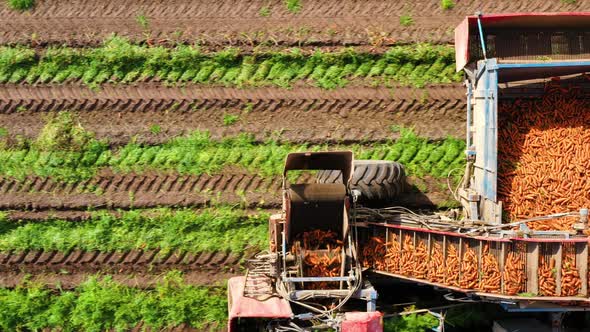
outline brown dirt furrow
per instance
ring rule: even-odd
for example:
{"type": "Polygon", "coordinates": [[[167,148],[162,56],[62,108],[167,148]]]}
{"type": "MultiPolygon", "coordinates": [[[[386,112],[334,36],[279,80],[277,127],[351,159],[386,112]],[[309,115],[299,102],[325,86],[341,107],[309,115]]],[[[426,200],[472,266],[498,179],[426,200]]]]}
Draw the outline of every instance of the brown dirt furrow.
{"type": "Polygon", "coordinates": [[[351,87],[331,91],[312,87],[303,87],[291,90],[275,88],[237,89],[221,87],[206,88],[194,86],[171,88],[156,84],[141,84],[137,86],[106,86],[98,92],[76,85],[50,86],[5,85],[0,91],[0,126],[7,129],[10,136],[36,137],[46,120],[46,112],[65,110],[76,111],[81,124],[100,138],[106,138],[114,145],[124,144],[134,137],[140,143],[157,144],[176,136],[187,134],[195,130],[208,130],[213,138],[217,139],[245,132],[252,133],[258,141],[273,139],[294,142],[334,142],[377,141],[394,138],[391,126],[413,127],[417,134],[433,139],[440,139],[448,136],[463,137],[465,117],[464,89],[458,84],[435,85],[420,89],[405,87],[396,87],[392,89],[351,87]],[[238,116],[238,121],[231,125],[223,125],[223,118],[230,114],[238,116]]]}
{"type": "Polygon", "coordinates": [[[210,286],[220,286],[230,277],[243,274],[245,260],[251,257],[256,253],[256,249],[250,248],[242,252],[228,253],[221,252],[201,253],[188,253],[179,251],[165,254],[155,250],[146,251],[140,250],[132,250],[128,252],[107,252],[74,250],[66,252],[35,250],[23,251],[13,251],[0,253],[0,287],[16,287],[25,280],[42,283],[52,287],[59,287],[63,289],[75,288],[91,276],[102,275],[110,275],[115,281],[131,287],[152,288],[162,281],[167,272],[174,270],[182,272],[184,281],[188,284],[210,286]]]}
{"type": "MultiPolygon", "coordinates": [[[[174,270],[195,274],[212,275],[219,273],[226,273],[230,275],[241,273],[243,261],[255,255],[256,249],[250,248],[242,252],[228,253],[222,252],[200,253],[190,253],[177,251],[169,253],[164,253],[157,250],[133,250],[126,252],[107,252],[74,250],[67,252],[35,250],[2,252],[0,256],[0,283],[6,282],[5,273],[27,273],[34,274],[57,273],[68,275],[76,273],[93,274],[98,273],[102,274],[149,275],[157,276],[167,271],[174,270]]],[[[213,278],[217,281],[222,278],[213,278]]]]}
{"type": "MultiPolygon", "coordinates": [[[[276,208],[281,204],[280,196],[281,178],[277,176],[264,178],[256,175],[227,173],[223,175],[176,175],[154,174],[101,175],[87,182],[86,186],[79,184],[70,192],[70,184],[43,179],[50,189],[39,191],[30,188],[27,183],[41,181],[40,178],[30,177],[22,181],[10,178],[0,178],[0,210],[84,210],[90,208],[148,208],[162,206],[187,207],[200,206],[219,203],[232,204],[244,204],[250,207],[276,208]],[[194,182],[194,186],[179,186],[178,183],[194,182]],[[136,191],[130,191],[129,187],[134,187],[136,191]]],[[[446,181],[428,178],[418,180],[410,177],[410,184],[416,184],[426,192],[410,192],[400,197],[396,203],[404,206],[429,208],[448,205],[451,197],[445,186],[446,181]]]]}
{"type": "Polygon", "coordinates": [[[0,37],[1,43],[31,42],[35,44],[46,43],[92,44],[113,32],[130,37],[136,40],[165,39],[176,41],[198,41],[202,44],[235,45],[268,42],[283,45],[292,45],[320,43],[367,44],[379,45],[406,42],[426,41],[433,42],[452,42],[452,30],[465,15],[470,15],[479,10],[485,13],[548,11],[586,11],[590,9],[588,2],[582,0],[569,5],[561,1],[544,2],[519,0],[515,1],[504,0],[483,2],[471,1],[457,1],[453,10],[443,10],[438,0],[399,1],[377,0],[307,0],[303,2],[300,11],[296,13],[289,12],[282,0],[259,0],[255,1],[225,0],[194,1],[186,0],[159,2],[143,0],[112,0],[108,1],[74,0],[64,5],[57,0],[38,0],[35,9],[21,13],[8,9],[4,2],[0,6],[0,20],[4,21],[4,32],[0,37]],[[413,25],[401,26],[399,17],[403,15],[411,15],[414,21],[413,25]],[[269,9],[265,14],[263,8],[269,9]]]}
{"type": "Polygon", "coordinates": [[[453,33],[444,18],[431,17],[417,20],[414,27],[403,27],[386,19],[354,18],[332,18],[328,20],[314,17],[297,19],[265,18],[235,19],[222,18],[202,19],[193,19],[159,18],[149,19],[149,26],[144,28],[138,23],[136,18],[32,18],[11,20],[0,34],[0,45],[28,44],[34,46],[65,45],[76,47],[99,46],[114,33],[127,38],[133,42],[172,46],[178,43],[191,43],[198,42],[207,51],[214,51],[230,46],[238,46],[244,50],[249,51],[254,49],[277,50],[286,47],[296,47],[311,51],[317,47],[330,49],[344,45],[348,46],[371,47],[365,51],[383,52],[389,46],[401,43],[405,44],[423,42],[442,44],[452,43],[453,33]]]}

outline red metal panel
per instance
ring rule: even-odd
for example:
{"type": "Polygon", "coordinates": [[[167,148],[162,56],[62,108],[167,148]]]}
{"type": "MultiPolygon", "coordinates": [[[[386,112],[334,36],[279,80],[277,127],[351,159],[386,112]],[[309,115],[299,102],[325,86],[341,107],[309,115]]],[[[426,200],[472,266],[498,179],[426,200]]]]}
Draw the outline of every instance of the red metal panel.
{"type": "Polygon", "coordinates": [[[456,67],[456,72],[461,71],[469,61],[469,22],[467,17],[461,23],[455,30],[455,45],[456,67]]]}
{"type": "Polygon", "coordinates": [[[236,322],[237,318],[291,318],[293,315],[289,302],[284,299],[277,297],[272,297],[264,301],[259,301],[255,299],[244,297],[243,294],[245,282],[245,276],[233,277],[228,280],[228,297],[229,314],[228,331],[234,331],[236,327],[236,322]]]}
{"type": "Polygon", "coordinates": [[[341,329],[342,332],[383,332],[382,313],[378,312],[346,312],[344,321],[342,322],[341,329]]]}

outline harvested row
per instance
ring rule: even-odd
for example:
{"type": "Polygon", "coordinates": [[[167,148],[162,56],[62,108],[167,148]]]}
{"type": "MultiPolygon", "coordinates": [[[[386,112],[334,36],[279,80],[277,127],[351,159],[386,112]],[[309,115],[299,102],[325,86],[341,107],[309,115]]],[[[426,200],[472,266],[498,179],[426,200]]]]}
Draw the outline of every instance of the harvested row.
{"type": "Polygon", "coordinates": [[[138,250],[133,250],[125,252],[105,252],[73,250],[69,252],[33,250],[0,253],[0,287],[15,287],[26,279],[55,286],[59,285],[65,289],[70,289],[75,287],[91,274],[111,275],[115,280],[128,286],[143,287],[153,287],[162,279],[164,272],[173,270],[183,272],[186,283],[196,285],[210,285],[215,281],[221,282],[228,278],[242,273],[244,259],[250,258],[256,250],[238,251],[227,253],[223,252],[201,253],[196,254],[177,251],[172,253],[162,254],[157,250],[148,251],[138,250]]]}
{"type": "MultiPolygon", "coordinates": [[[[29,177],[22,181],[11,178],[0,178],[0,208],[47,211],[56,209],[63,213],[67,210],[76,210],[73,218],[78,219],[79,211],[89,208],[151,208],[161,206],[190,207],[222,203],[227,204],[238,204],[253,207],[273,208],[281,205],[280,195],[281,177],[263,177],[249,173],[218,175],[201,175],[155,174],[151,173],[142,175],[133,174],[119,175],[100,175],[78,183],[70,183],[38,177],[29,177]]],[[[413,184],[417,189],[400,197],[397,203],[407,206],[430,208],[456,205],[446,186],[446,180],[429,177],[421,178],[409,177],[410,188],[413,184]]]]}
{"type": "MultiPolygon", "coordinates": [[[[498,157],[499,169],[498,193],[510,220],[515,220],[573,211],[590,207],[590,183],[587,178],[587,171],[590,167],[590,104],[587,99],[581,98],[582,92],[579,87],[563,87],[557,81],[547,84],[545,93],[541,98],[529,100],[523,99],[501,104],[499,108],[499,132],[498,157]]],[[[535,222],[528,225],[532,228],[540,230],[571,230],[572,225],[577,219],[572,217],[535,222]]]]}
{"type": "Polygon", "coordinates": [[[146,0],[107,0],[97,3],[91,0],[71,0],[67,6],[60,6],[60,0],[38,0],[32,10],[21,13],[8,8],[4,2],[0,4],[0,16],[5,17],[55,17],[72,18],[95,17],[111,17],[134,18],[138,15],[142,14],[148,17],[226,17],[233,20],[254,17],[260,17],[260,7],[266,5],[270,8],[269,17],[280,18],[315,17],[319,15],[332,18],[341,17],[361,17],[380,18],[375,13],[384,16],[398,16],[408,13],[408,8],[419,8],[422,13],[428,13],[434,15],[462,16],[472,14],[477,10],[484,12],[529,12],[540,11],[553,12],[569,10],[574,11],[583,11],[587,4],[583,3],[575,3],[527,1],[523,0],[497,3],[479,3],[457,2],[451,11],[443,9],[439,1],[431,0],[423,0],[413,1],[405,0],[394,2],[383,0],[368,0],[361,2],[354,0],[328,1],[316,0],[309,0],[302,4],[297,11],[289,11],[284,2],[280,0],[243,1],[237,0],[206,0],[198,3],[188,0],[173,0],[165,4],[146,0]]]}
{"type": "Polygon", "coordinates": [[[257,142],[273,139],[295,143],[325,143],[372,141],[382,141],[397,136],[391,130],[392,126],[413,128],[417,135],[431,139],[443,139],[448,136],[463,137],[465,116],[464,88],[456,84],[426,86],[422,91],[397,85],[394,89],[349,87],[334,90],[306,87],[291,89],[271,88],[239,89],[219,87],[207,88],[191,85],[180,88],[168,87],[158,84],[140,84],[136,86],[104,86],[98,91],[75,85],[50,85],[32,86],[7,84],[0,89],[0,127],[7,128],[7,137],[14,139],[18,136],[34,139],[46,123],[47,112],[76,111],[76,120],[86,129],[96,134],[97,139],[107,139],[111,145],[125,145],[133,138],[139,143],[160,144],[172,137],[185,135],[196,129],[209,131],[212,139],[217,140],[244,132],[252,133],[257,142]],[[224,119],[235,116],[236,123],[224,125],[224,119]]]}
{"type": "Polygon", "coordinates": [[[235,272],[240,270],[241,263],[253,255],[257,249],[251,248],[250,250],[229,252],[212,252],[190,253],[181,251],[165,252],[158,250],[133,250],[122,252],[85,251],[81,250],[61,251],[53,250],[49,251],[35,250],[0,252],[0,272],[4,273],[18,270],[30,272],[53,272],[66,271],[70,273],[77,271],[89,273],[101,272],[134,273],[147,272],[160,273],[166,270],[174,270],[189,271],[200,270],[204,272],[211,271],[218,271],[222,269],[235,272]]]}
{"type": "Polygon", "coordinates": [[[8,9],[3,2],[0,6],[0,17],[5,23],[0,39],[1,44],[28,43],[35,45],[55,44],[60,45],[86,46],[96,44],[112,33],[128,37],[135,41],[158,42],[195,42],[208,46],[277,44],[289,46],[340,44],[367,44],[371,45],[424,42],[445,43],[452,42],[454,28],[464,17],[478,11],[486,13],[504,12],[565,11],[587,11],[590,7],[584,2],[567,3],[562,2],[540,3],[536,1],[517,1],[496,3],[456,2],[451,10],[443,10],[440,1],[431,0],[415,1],[392,1],[374,0],[360,2],[352,0],[338,1],[307,0],[294,10],[290,11],[282,0],[244,2],[236,0],[212,1],[174,1],[164,4],[139,0],[127,1],[115,0],[96,2],[85,0],[69,1],[67,7],[62,6],[55,0],[37,0],[34,9],[22,13],[8,9]],[[402,24],[400,18],[406,16],[413,18],[411,24],[402,24]]]}
{"type": "Polygon", "coordinates": [[[299,50],[278,52],[258,53],[251,55],[240,54],[238,50],[229,49],[215,53],[203,53],[198,47],[180,45],[175,48],[151,47],[132,44],[120,37],[114,37],[105,41],[104,46],[87,49],[74,49],[65,47],[53,48],[38,52],[32,48],[14,47],[2,47],[0,54],[0,83],[24,83],[28,84],[78,82],[92,86],[113,82],[128,83],[154,80],[170,83],[198,83],[240,87],[270,85],[288,87],[297,82],[306,82],[319,87],[330,89],[345,86],[352,80],[366,86],[385,83],[396,83],[421,87],[431,83],[448,83],[461,81],[462,74],[455,72],[453,48],[423,44],[412,46],[396,46],[381,55],[342,50],[338,52],[316,52],[307,56],[299,50]]]}

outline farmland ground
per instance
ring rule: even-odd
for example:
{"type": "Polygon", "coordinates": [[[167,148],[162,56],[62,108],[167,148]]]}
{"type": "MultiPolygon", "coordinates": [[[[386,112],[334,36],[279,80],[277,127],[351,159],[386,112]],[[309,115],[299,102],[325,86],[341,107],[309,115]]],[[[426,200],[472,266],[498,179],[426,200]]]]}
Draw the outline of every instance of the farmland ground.
{"type": "Polygon", "coordinates": [[[148,83],[131,86],[102,86],[98,91],[77,85],[5,85],[0,92],[0,127],[7,128],[11,137],[20,136],[34,138],[45,124],[47,113],[65,110],[76,111],[80,122],[84,128],[95,133],[99,139],[106,138],[112,144],[126,144],[135,136],[138,143],[157,144],[170,138],[187,134],[195,130],[208,130],[214,140],[244,132],[253,134],[258,142],[272,138],[297,143],[302,143],[378,141],[392,138],[391,126],[412,127],[418,135],[432,139],[442,139],[448,136],[461,137],[463,133],[464,113],[464,88],[458,84],[434,85],[419,89],[404,86],[382,87],[349,87],[333,90],[304,86],[288,90],[268,87],[263,88],[239,89],[220,87],[209,88],[200,86],[168,87],[161,84],[148,83]],[[223,126],[223,117],[228,114],[238,115],[238,121],[230,126],[223,126]],[[161,129],[154,133],[153,125],[161,129]]]}
{"type": "Polygon", "coordinates": [[[458,1],[452,10],[444,10],[438,1],[423,0],[417,1],[396,1],[392,2],[373,0],[360,2],[352,0],[338,1],[307,0],[297,14],[289,11],[281,0],[266,1],[214,0],[197,2],[181,0],[157,4],[142,0],[122,1],[116,0],[96,2],[91,0],[68,1],[68,6],[62,6],[58,0],[39,0],[32,11],[20,14],[1,5],[0,16],[8,20],[0,37],[0,44],[29,43],[34,45],[67,44],[78,46],[98,45],[113,32],[136,41],[163,42],[197,42],[211,48],[231,46],[255,46],[259,44],[280,47],[307,45],[311,46],[370,45],[380,47],[400,43],[430,42],[437,43],[451,43],[453,39],[453,29],[465,15],[470,15],[479,10],[483,12],[578,11],[588,10],[588,4],[582,1],[569,4],[559,1],[546,2],[532,1],[505,1],[484,3],[458,1]],[[399,18],[403,15],[411,15],[414,24],[402,25],[399,18]]]}
{"type": "MultiPolygon", "coordinates": [[[[466,16],[475,12],[578,11],[590,10],[587,1],[457,1],[452,9],[443,9],[440,1],[327,0],[302,0],[300,11],[290,11],[281,0],[174,0],[165,2],[145,0],[37,0],[31,10],[15,11],[0,1],[0,210],[0,287],[0,297],[15,305],[0,313],[0,326],[4,330],[73,326],[75,330],[105,330],[115,327],[114,306],[128,329],[142,330],[147,324],[137,323],[139,306],[127,305],[132,293],[140,299],[150,298],[171,271],[182,271],[184,282],[200,287],[187,292],[195,299],[171,298],[187,308],[203,305],[207,288],[223,299],[218,287],[227,277],[243,273],[243,261],[265,246],[266,215],[277,212],[281,203],[280,169],[286,152],[298,149],[353,149],[358,157],[397,160],[406,163],[411,191],[394,203],[415,208],[444,209],[456,206],[445,181],[450,170],[462,167],[465,97],[461,74],[454,74],[452,42],[454,27],[466,16]],[[142,218],[134,228],[125,224],[127,216],[164,206],[170,214],[184,216],[188,208],[209,209],[211,223],[201,223],[197,213],[174,223],[142,218]],[[95,276],[113,275],[116,297],[97,286],[102,296],[77,298],[82,292],[79,287],[95,276]],[[80,308],[75,317],[91,311],[105,323],[93,329],[83,321],[60,321],[59,311],[45,313],[38,303],[65,310],[80,308]],[[74,121],[64,128],[48,126],[56,114],[66,112],[74,121]],[[86,134],[93,136],[89,147],[77,141],[86,134]],[[265,216],[252,224],[242,223],[251,215],[265,216]],[[97,221],[96,209],[113,217],[97,221]],[[241,237],[232,242],[226,237],[241,231],[241,237]],[[161,225],[193,225],[179,230],[161,225]],[[47,284],[51,291],[40,291],[36,284],[47,284]],[[52,148],[52,140],[68,143],[52,148]],[[99,152],[107,162],[96,164],[99,152]],[[219,157],[235,153],[233,161],[219,157]],[[156,152],[163,156],[152,164],[156,152]],[[17,315],[26,311],[27,320],[17,315]]],[[[161,309],[158,326],[177,331],[191,331],[192,310],[161,309]]],[[[224,330],[224,304],[215,303],[213,316],[198,316],[199,330],[224,330]]],[[[175,294],[187,286],[176,284],[166,291],[175,294]]]]}

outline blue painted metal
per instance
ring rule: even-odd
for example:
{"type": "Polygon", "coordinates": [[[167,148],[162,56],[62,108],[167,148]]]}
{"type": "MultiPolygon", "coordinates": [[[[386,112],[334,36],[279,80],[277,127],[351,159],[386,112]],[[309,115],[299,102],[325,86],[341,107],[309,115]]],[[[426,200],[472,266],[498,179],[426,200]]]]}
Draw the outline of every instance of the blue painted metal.
{"type": "Polygon", "coordinates": [[[467,150],[468,152],[470,148],[472,143],[471,137],[472,133],[471,134],[472,116],[472,95],[473,97],[472,85],[467,81],[467,115],[466,136],[466,144],[467,150]]]}
{"type": "Polygon", "coordinates": [[[558,62],[549,62],[527,63],[521,63],[499,64],[495,64],[491,69],[502,69],[525,68],[540,68],[563,67],[573,67],[590,66],[590,61],[562,61],[558,62]]]}
{"type": "Polygon", "coordinates": [[[483,100],[484,121],[484,126],[483,131],[477,133],[483,143],[483,147],[482,151],[476,151],[478,160],[475,165],[483,168],[483,177],[482,181],[478,186],[478,191],[486,198],[494,202],[497,200],[497,109],[498,87],[498,72],[496,68],[497,64],[496,59],[483,60],[478,62],[478,70],[482,73],[476,85],[476,95],[479,100],[483,100]]]}
{"type": "Polygon", "coordinates": [[[487,54],[485,41],[483,31],[481,20],[482,13],[478,13],[478,15],[477,20],[479,33],[480,37],[480,41],[484,58],[485,59],[487,59],[487,54]]]}
{"type": "Polygon", "coordinates": [[[477,69],[474,78],[475,82],[468,86],[467,97],[467,144],[476,143],[476,167],[483,168],[483,178],[475,183],[475,188],[482,196],[491,201],[497,202],[497,130],[498,92],[498,78],[502,71],[509,71],[513,69],[537,69],[541,70],[551,68],[590,67],[590,61],[567,61],[499,64],[495,58],[477,61],[477,69]],[[484,119],[484,123],[472,123],[478,129],[474,137],[470,136],[470,120],[476,116],[472,113],[484,110],[484,117],[478,116],[479,119],[484,119]],[[476,105],[472,105],[469,97],[469,93],[475,93],[476,105]]]}

